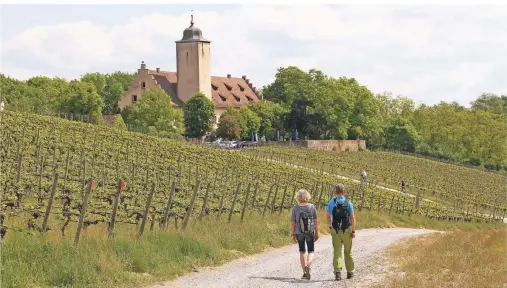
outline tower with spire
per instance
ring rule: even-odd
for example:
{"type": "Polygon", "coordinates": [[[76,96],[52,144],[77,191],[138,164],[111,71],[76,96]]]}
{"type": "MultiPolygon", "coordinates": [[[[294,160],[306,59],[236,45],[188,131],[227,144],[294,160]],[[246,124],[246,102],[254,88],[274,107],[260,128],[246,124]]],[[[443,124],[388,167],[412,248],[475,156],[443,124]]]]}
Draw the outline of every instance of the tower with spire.
{"type": "Polygon", "coordinates": [[[176,42],[177,77],[178,84],[177,91],[178,96],[183,102],[187,102],[195,93],[200,92],[212,99],[211,84],[210,41],[203,38],[201,30],[194,25],[193,10],[191,16],[190,26],[184,30],[182,39],[176,42]]]}

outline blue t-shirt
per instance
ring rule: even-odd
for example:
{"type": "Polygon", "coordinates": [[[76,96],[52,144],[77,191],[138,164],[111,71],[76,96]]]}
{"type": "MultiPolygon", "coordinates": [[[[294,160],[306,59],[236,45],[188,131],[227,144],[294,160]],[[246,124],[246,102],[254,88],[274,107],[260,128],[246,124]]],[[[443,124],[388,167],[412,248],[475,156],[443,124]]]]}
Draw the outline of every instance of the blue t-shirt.
{"type": "MultiPolygon", "coordinates": [[[[332,212],[333,208],[335,205],[335,198],[337,199],[337,203],[343,204],[344,203],[346,198],[343,196],[339,196],[335,197],[330,200],[326,209],[326,212],[331,215],[331,222],[332,220],[332,212]]],[[[354,212],[353,205],[349,198],[348,205],[348,210],[350,214],[353,214],[354,212]]]]}

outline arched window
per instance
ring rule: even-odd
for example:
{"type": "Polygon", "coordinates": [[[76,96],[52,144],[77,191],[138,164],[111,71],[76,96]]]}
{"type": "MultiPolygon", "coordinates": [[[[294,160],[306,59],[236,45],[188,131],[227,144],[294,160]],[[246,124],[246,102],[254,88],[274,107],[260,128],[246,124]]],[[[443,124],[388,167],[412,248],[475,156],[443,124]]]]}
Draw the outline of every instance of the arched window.
{"type": "Polygon", "coordinates": [[[143,90],[146,89],[146,84],[143,80],[141,83],[141,87],[143,90]]]}

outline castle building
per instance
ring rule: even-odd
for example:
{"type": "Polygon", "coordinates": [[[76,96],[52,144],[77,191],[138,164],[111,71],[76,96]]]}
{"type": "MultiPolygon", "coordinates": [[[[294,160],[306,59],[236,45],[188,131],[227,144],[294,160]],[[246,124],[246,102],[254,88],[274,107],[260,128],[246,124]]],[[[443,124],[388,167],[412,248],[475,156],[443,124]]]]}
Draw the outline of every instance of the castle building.
{"type": "Polygon", "coordinates": [[[201,30],[194,26],[193,15],[189,27],[184,30],[182,39],[176,42],[176,55],[177,63],[176,72],[161,71],[159,67],[154,70],[148,69],[143,60],[133,82],[120,98],[119,107],[122,110],[140,100],[144,91],[153,87],[160,87],[168,94],[174,107],[182,107],[196,92],[201,92],[213,102],[215,107],[214,124],[218,123],[220,116],[227,108],[232,107],[238,108],[251,102],[259,101],[260,97],[250,81],[245,75],[240,78],[233,77],[229,74],[225,77],[211,76],[210,49],[210,41],[203,38],[201,30]]]}

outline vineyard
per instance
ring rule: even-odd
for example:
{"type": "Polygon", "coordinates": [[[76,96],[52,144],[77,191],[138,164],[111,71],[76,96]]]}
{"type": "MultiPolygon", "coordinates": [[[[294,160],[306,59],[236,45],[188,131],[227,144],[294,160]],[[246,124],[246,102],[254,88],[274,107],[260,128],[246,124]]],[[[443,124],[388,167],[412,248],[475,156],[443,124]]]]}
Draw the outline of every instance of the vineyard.
{"type": "MultiPolygon", "coordinates": [[[[218,150],[179,140],[159,138],[86,123],[78,123],[52,117],[3,111],[0,115],[0,219],[2,227],[2,237],[8,240],[9,230],[33,231],[76,235],[76,243],[83,228],[101,223],[107,225],[109,233],[114,234],[115,225],[137,225],[141,235],[145,229],[163,229],[170,224],[181,230],[205,217],[215,217],[220,221],[231,221],[232,217],[245,218],[251,213],[280,213],[294,204],[293,195],[300,188],[309,189],[314,201],[321,209],[332,195],[332,187],[338,180],[332,176],[266,160],[267,156],[277,158],[290,157],[290,163],[310,165],[325,163],[331,168],[355,171],[364,168],[377,177],[395,179],[403,166],[387,165],[391,154],[328,154],[321,152],[265,147],[242,153],[218,150]],[[76,226],[78,231],[67,233],[69,228],[76,226]],[[47,223],[57,223],[58,227],[49,227],[47,223]]],[[[495,206],[490,217],[479,213],[480,205],[472,201],[492,205],[501,199],[495,178],[490,179],[482,175],[470,175],[471,179],[453,178],[453,183],[469,190],[461,190],[440,184],[446,171],[435,162],[434,171],[429,167],[419,167],[411,174],[406,170],[404,177],[411,183],[430,189],[442,188],[437,191],[446,197],[457,196],[450,206],[379,189],[374,181],[364,185],[340,179],[346,186],[348,195],[359,209],[368,209],[380,213],[417,214],[432,218],[460,221],[491,221],[505,214],[505,206],[495,206]],[[484,185],[472,193],[465,193],[478,184],[484,185]],[[426,180],[415,175],[428,173],[426,180]],[[478,181],[475,186],[466,186],[473,180],[478,181]]],[[[416,164],[407,157],[405,164],[413,168],[416,164]]],[[[459,177],[467,178],[466,173],[459,172],[459,177]]]]}
{"type": "Polygon", "coordinates": [[[464,167],[410,156],[387,152],[345,152],[341,153],[279,146],[255,147],[247,151],[249,155],[274,159],[281,162],[289,162],[294,164],[356,178],[364,168],[368,174],[368,179],[399,188],[402,177],[408,186],[414,191],[419,191],[426,198],[449,204],[458,201],[467,205],[476,205],[480,211],[491,215],[499,213],[505,215],[507,197],[505,191],[505,176],[496,173],[492,173],[464,167]]]}

